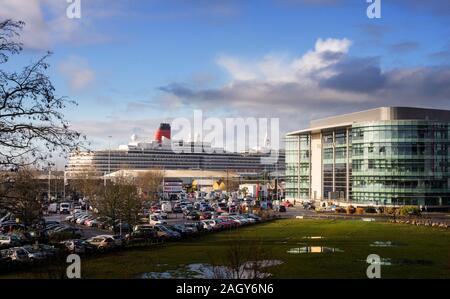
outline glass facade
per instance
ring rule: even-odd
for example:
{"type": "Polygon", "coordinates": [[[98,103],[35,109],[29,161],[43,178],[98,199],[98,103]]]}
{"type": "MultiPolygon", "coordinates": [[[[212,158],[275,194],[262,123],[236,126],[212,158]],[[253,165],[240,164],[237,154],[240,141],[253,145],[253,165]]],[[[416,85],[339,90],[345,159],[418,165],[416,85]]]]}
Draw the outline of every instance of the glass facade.
{"type": "Polygon", "coordinates": [[[344,200],[348,198],[351,193],[351,131],[346,128],[337,128],[332,130],[327,130],[322,133],[322,163],[323,171],[322,175],[323,181],[323,197],[326,199],[337,199],[344,200]]]}
{"type": "Polygon", "coordinates": [[[322,199],[331,199],[347,200],[362,204],[426,205],[431,206],[450,205],[450,122],[443,122],[424,120],[390,120],[388,121],[360,122],[348,127],[322,130],[320,146],[311,149],[309,133],[288,137],[286,148],[286,192],[288,198],[310,199],[311,166],[311,150],[321,152],[322,199]]]}
{"type": "Polygon", "coordinates": [[[310,195],[310,138],[309,133],[297,136],[288,136],[285,141],[286,147],[286,171],[285,175],[286,187],[286,194],[287,198],[295,199],[309,199],[310,195]]]}
{"type": "Polygon", "coordinates": [[[450,123],[417,120],[417,121],[397,120],[395,121],[383,121],[355,124],[352,128],[352,164],[353,190],[352,201],[365,203],[419,205],[450,205],[449,144],[450,123]]]}
{"type": "Polygon", "coordinates": [[[285,140],[285,158],[286,162],[285,179],[285,185],[286,183],[285,192],[287,198],[295,199],[299,198],[299,151],[299,136],[287,136],[285,140]]]}

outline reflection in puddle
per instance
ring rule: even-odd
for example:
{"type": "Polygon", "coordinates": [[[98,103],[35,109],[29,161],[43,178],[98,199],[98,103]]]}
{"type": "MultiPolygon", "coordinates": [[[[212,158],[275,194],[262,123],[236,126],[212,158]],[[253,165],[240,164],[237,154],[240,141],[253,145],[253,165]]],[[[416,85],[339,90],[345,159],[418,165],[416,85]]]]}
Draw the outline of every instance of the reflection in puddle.
{"type": "MultiPolygon", "coordinates": [[[[401,259],[381,258],[381,262],[374,262],[371,264],[378,264],[383,266],[402,265],[432,265],[433,263],[432,261],[426,260],[419,260],[401,259]]],[[[365,260],[359,260],[364,262],[369,263],[365,260]]]]}
{"type": "Polygon", "coordinates": [[[281,260],[262,260],[257,262],[251,261],[245,263],[237,269],[234,270],[225,266],[213,266],[209,264],[204,264],[200,263],[187,265],[183,267],[180,267],[176,270],[171,270],[163,272],[152,272],[144,273],[141,277],[145,279],[256,279],[269,278],[272,274],[259,271],[265,268],[279,265],[283,263],[281,260]]]}
{"type": "Polygon", "coordinates": [[[287,253],[294,254],[313,253],[332,253],[343,252],[343,250],[336,248],[327,247],[317,246],[306,246],[308,247],[304,247],[292,248],[287,251],[287,253]]]}
{"type": "Polygon", "coordinates": [[[379,261],[375,261],[371,263],[370,263],[366,261],[367,263],[372,264],[378,264],[382,266],[391,266],[392,264],[392,262],[390,258],[380,258],[382,259],[378,262],[379,261]]]}
{"type": "Polygon", "coordinates": [[[390,241],[376,241],[369,245],[372,247],[397,247],[398,245],[390,241]]]}

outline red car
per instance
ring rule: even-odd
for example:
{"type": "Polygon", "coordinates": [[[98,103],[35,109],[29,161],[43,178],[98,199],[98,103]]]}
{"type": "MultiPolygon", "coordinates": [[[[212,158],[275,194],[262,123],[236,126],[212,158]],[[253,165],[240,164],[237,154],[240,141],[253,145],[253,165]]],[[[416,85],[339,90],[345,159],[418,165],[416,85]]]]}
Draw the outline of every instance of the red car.
{"type": "Polygon", "coordinates": [[[225,216],[219,216],[219,218],[222,222],[221,223],[224,227],[225,228],[230,228],[239,226],[239,224],[235,221],[225,216]]]}
{"type": "Polygon", "coordinates": [[[210,212],[203,212],[200,216],[200,220],[204,220],[211,219],[212,217],[212,213],[210,212]]]}
{"type": "Polygon", "coordinates": [[[289,207],[293,207],[293,204],[288,201],[286,201],[281,204],[287,208],[289,207]]]}
{"type": "Polygon", "coordinates": [[[151,212],[153,213],[159,210],[160,210],[160,206],[155,205],[151,207],[151,212]]]}

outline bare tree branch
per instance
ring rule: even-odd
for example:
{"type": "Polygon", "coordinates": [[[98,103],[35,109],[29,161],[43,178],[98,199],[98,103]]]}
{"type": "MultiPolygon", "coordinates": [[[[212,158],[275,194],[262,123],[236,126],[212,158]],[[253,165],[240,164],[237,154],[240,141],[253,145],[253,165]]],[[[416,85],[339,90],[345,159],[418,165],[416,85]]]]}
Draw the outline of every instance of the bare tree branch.
{"type": "MultiPolygon", "coordinates": [[[[14,168],[22,166],[30,159],[35,165],[44,162],[56,155],[63,155],[72,150],[78,149],[86,138],[70,128],[68,121],[64,117],[63,110],[69,105],[76,105],[76,102],[66,98],[57,96],[53,85],[46,72],[49,66],[47,60],[51,53],[49,52],[35,62],[25,67],[19,72],[8,72],[0,69],[0,166],[14,168]]],[[[10,20],[0,21],[0,64],[7,62],[10,56],[21,52],[22,46],[16,39],[25,23],[10,20]]]]}

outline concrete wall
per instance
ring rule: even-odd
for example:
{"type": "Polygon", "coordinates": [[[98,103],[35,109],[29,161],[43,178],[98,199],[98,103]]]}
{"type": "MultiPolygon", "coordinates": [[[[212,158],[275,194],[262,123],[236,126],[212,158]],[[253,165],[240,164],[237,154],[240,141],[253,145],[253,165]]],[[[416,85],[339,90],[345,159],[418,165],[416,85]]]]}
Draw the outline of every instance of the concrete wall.
{"type": "Polygon", "coordinates": [[[314,195],[316,192],[316,199],[322,199],[322,150],[321,137],[321,133],[312,133],[311,136],[311,195],[311,199],[314,199],[314,195]]]}

